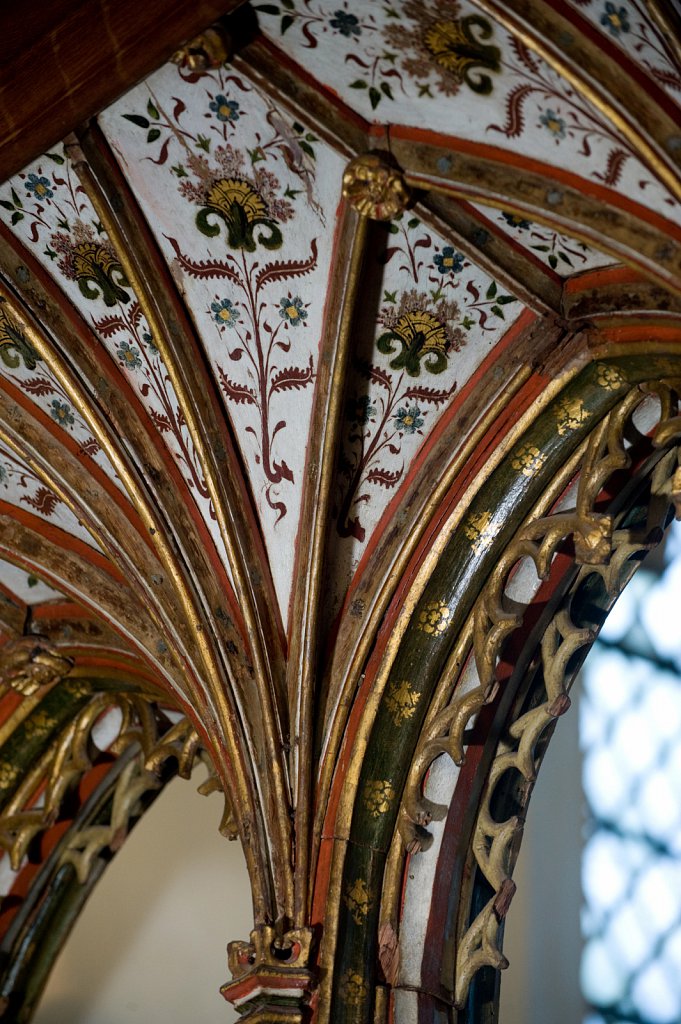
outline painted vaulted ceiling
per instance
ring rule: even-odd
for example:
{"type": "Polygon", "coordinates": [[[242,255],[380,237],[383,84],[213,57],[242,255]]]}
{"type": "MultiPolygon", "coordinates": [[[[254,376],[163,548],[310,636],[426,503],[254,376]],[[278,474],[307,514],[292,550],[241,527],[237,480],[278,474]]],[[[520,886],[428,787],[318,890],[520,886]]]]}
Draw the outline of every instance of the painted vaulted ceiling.
{"type": "Polygon", "coordinates": [[[499,930],[508,903],[519,818],[504,834],[481,795],[496,786],[501,724],[527,690],[500,687],[501,664],[561,663],[560,681],[544,670],[545,699],[534,696],[530,767],[520,756],[523,724],[501,752],[527,782],[518,806],[529,796],[543,730],[567,707],[568,657],[594,640],[584,619],[578,637],[537,632],[542,614],[596,572],[605,608],[664,525],[676,493],[673,458],[681,283],[681,69],[676,9],[658,0],[373,0],[283,0],[238,5],[220,24],[155,70],[129,74],[126,90],[92,82],[89,112],[12,166],[0,191],[0,625],[3,641],[0,734],[2,996],[8,1020],[28,1020],[56,945],[126,832],[170,775],[205,757],[227,802],[223,830],[242,841],[252,880],[255,932],[229,952],[233,979],[223,993],[254,1021],[296,1019],[309,1000],[318,1021],[483,1021],[466,992],[479,967],[503,967],[499,930]],[[477,864],[479,917],[457,918],[464,864],[477,864]],[[631,538],[634,486],[647,488],[647,534],[631,538]],[[491,729],[482,753],[464,758],[475,722],[491,729]],[[510,655],[515,630],[536,654],[510,655]],[[440,962],[423,952],[438,942],[447,951],[440,962]]]}

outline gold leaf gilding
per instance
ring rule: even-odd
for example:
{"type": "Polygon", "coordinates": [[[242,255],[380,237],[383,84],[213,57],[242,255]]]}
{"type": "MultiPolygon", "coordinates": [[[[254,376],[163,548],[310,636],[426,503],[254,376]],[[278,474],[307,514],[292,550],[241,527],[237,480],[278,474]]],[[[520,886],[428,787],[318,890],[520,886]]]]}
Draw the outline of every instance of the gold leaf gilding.
{"type": "Polygon", "coordinates": [[[527,444],[521,446],[514,454],[511,464],[513,468],[527,478],[531,478],[538,473],[546,461],[546,455],[533,445],[527,444]]]}
{"type": "Polygon", "coordinates": [[[364,786],[363,801],[365,807],[374,818],[378,817],[382,814],[387,812],[390,808],[395,796],[395,791],[390,781],[386,780],[368,780],[364,786]]]}
{"type": "Polygon", "coordinates": [[[464,528],[464,533],[471,543],[472,552],[478,556],[486,552],[491,546],[501,527],[492,521],[492,515],[490,511],[484,511],[472,514],[468,519],[464,528]]]}
{"type": "Polygon", "coordinates": [[[556,419],[558,434],[562,436],[580,427],[591,415],[588,409],[585,408],[582,398],[564,398],[558,404],[556,410],[556,419]]]}
{"type": "Polygon", "coordinates": [[[353,969],[349,969],[341,976],[339,987],[339,994],[342,1001],[351,1006],[359,1006],[365,1001],[368,995],[368,986],[362,975],[358,970],[353,969]]]}
{"type": "Polygon", "coordinates": [[[597,378],[597,382],[599,386],[608,391],[614,391],[624,386],[627,382],[625,377],[618,368],[603,363],[599,363],[596,368],[598,372],[597,378]]]}
{"type": "Polygon", "coordinates": [[[346,905],[350,911],[354,921],[357,925],[361,925],[364,921],[373,904],[373,900],[365,881],[359,877],[352,885],[347,887],[344,898],[346,905]]]}
{"type": "Polygon", "coordinates": [[[386,706],[396,726],[400,726],[405,721],[413,716],[419,701],[419,695],[411,686],[407,679],[400,682],[391,682],[386,700],[386,706]]]}
{"type": "Polygon", "coordinates": [[[5,761],[1,761],[0,764],[0,789],[8,789],[16,782],[19,773],[17,768],[5,761]]]}
{"type": "Polygon", "coordinates": [[[444,602],[435,600],[427,603],[420,613],[417,622],[417,628],[423,632],[431,636],[440,636],[445,630],[453,613],[444,602]]]}
{"type": "Polygon", "coordinates": [[[377,220],[391,220],[405,209],[410,199],[410,194],[401,172],[387,163],[379,153],[365,153],[356,157],[347,165],[343,177],[343,194],[353,208],[362,215],[377,220]]]}
{"type": "Polygon", "coordinates": [[[92,693],[92,687],[90,683],[84,680],[73,678],[65,681],[62,685],[63,690],[75,698],[80,698],[88,695],[92,693]]]}
{"type": "Polygon", "coordinates": [[[25,733],[28,738],[39,738],[47,735],[57,722],[44,711],[39,711],[25,721],[24,726],[25,733]]]}

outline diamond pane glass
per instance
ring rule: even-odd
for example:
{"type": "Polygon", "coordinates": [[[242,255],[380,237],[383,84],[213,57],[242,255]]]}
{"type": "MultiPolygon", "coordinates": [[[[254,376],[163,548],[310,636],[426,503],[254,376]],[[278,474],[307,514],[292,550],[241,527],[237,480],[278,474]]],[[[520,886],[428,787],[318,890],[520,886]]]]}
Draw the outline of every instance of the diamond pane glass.
{"type": "Polygon", "coordinates": [[[580,740],[583,752],[583,785],[590,817],[582,864],[584,948],[581,967],[582,994],[593,1009],[583,1024],[677,1024],[681,1019],[681,631],[678,620],[681,603],[681,530],[675,524],[666,545],[666,561],[658,573],[643,568],[633,580],[610,615],[585,669],[580,714],[580,740]]]}

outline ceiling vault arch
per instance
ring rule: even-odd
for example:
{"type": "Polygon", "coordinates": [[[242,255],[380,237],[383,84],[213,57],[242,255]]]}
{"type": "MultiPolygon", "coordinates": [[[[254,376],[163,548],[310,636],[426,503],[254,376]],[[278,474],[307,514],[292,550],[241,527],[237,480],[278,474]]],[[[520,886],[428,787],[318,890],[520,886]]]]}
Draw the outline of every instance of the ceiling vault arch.
{"type": "Polygon", "coordinates": [[[224,995],[250,1023],[479,1024],[496,1019],[503,932],[527,802],[556,720],[569,709],[569,686],[615,599],[681,508],[681,219],[678,16],[663,0],[629,0],[621,6],[590,0],[395,0],[372,4],[316,0],[159,6],[158,20],[126,1],[113,14],[101,0],[95,39],[98,81],[79,41],[92,10],[42,12],[30,44],[16,15],[7,15],[7,37],[56,73],[41,110],[24,97],[18,52],[0,95],[7,116],[0,188],[0,845],[6,859],[0,919],[0,1019],[29,1021],[57,950],[106,864],[166,781],[203,759],[226,802],[220,831],[242,843],[253,889],[253,933],[230,941],[224,995]]]}

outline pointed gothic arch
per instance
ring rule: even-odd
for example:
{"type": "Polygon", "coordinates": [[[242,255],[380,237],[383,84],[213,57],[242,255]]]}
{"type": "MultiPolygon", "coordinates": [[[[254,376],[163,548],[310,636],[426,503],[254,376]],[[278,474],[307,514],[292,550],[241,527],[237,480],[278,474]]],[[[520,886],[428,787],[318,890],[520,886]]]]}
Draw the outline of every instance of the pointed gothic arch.
{"type": "MultiPolygon", "coordinates": [[[[595,1],[503,3],[491,0],[326,7],[323,0],[225,5],[221,21],[157,68],[198,26],[185,8],[173,9],[154,45],[123,71],[132,26],[148,32],[149,13],[123,4],[99,53],[113,78],[82,90],[75,75],[57,132],[39,109],[22,151],[9,129],[0,199],[0,466],[3,558],[51,589],[38,603],[12,569],[5,571],[0,742],[14,803],[0,818],[19,870],[6,899],[20,908],[4,933],[6,1014],[30,1013],[54,945],[35,908],[62,899],[54,865],[111,809],[94,861],[96,875],[157,787],[177,760],[180,773],[202,751],[227,804],[223,828],[242,841],[253,888],[254,931],[231,942],[225,996],[251,1021],[480,1023],[494,1019],[503,927],[525,808],[553,723],[569,707],[568,686],[614,599],[679,507],[680,268],[678,103],[681,79],[675,10],[656,0],[601,12],[595,1]],[[24,765],[14,764],[22,731],[86,673],[95,681],[85,709],[75,704],[24,765]],[[122,708],[124,731],[98,754],[81,742],[111,703],[122,708]],[[79,736],[78,772],[62,771],[63,736],[79,736]],[[40,793],[58,793],[33,833],[40,793]],[[89,623],[88,643],[71,645],[73,622],[89,623]],[[32,935],[37,960],[20,960],[32,935]],[[100,664],[118,664],[115,686],[100,664]]],[[[79,42],[65,18],[53,30],[77,64],[79,42]]],[[[63,906],[81,906],[90,876],[75,874],[63,906]]]]}

